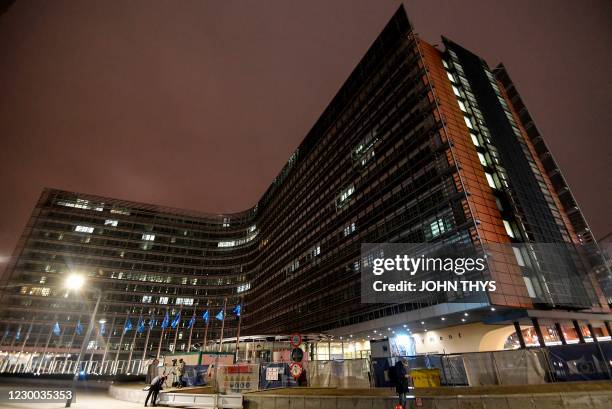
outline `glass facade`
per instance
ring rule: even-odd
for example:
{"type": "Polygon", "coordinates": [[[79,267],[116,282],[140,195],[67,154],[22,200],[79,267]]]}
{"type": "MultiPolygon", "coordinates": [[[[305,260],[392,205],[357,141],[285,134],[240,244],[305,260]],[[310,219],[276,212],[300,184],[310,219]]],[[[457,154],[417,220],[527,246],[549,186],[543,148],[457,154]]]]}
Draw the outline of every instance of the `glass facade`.
{"type": "MultiPolygon", "coordinates": [[[[360,243],[395,242],[417,243],[434,242],[481,246],[487,243],[540,242],[580,243],[576,229],[567,210],[537,154],[502,85],[481,59],[446,39],[443,52],[416,37],[404,11],[398,10],[255,207],[237,214],[211,215],[51,189],[43,191],[1,284],[11,286],[2,295],[0,350],[23,344],[37,350],[80,345],[79,323],[86,324],[95,293],[70,293],[61,285],[69,273],[85,274],[87,283],[103,291],[95,338],[90,343],[89,353],[97,359],[136,351],[141,355],[200,346],[207,328],[201,315],[209,310],[208,340],[220,338],[221,322],[214,317],[227,304],[223,337],[236,336],[238,319],[231,309],[242,304],[241,333],[245,335],[323,332],[425,307],[413,304],[360,304],[360,243]],[[166,313],[172,321],[180,313],[176,328],[160,329],[166,313]],[[147,329],[134,331],[142,319],[147,329]],[[59,335],[50,336],[57,322],[59,335]],[[190,317],[197,316],[192,331],[190,317]],[[135,329],[125,331],[127,322],[135,329]]],[[[506,264],[490,266],[489,274],[501,283],[500,292],[489,296],[490,305],[523,309],[538,308],[519,258],[510,251],[506,264]]],[[[598,286],[584,272],[575,288],[556,288],[554,273],[543,277],[553,292],[549,306],[608,312],[598,286]]]]}

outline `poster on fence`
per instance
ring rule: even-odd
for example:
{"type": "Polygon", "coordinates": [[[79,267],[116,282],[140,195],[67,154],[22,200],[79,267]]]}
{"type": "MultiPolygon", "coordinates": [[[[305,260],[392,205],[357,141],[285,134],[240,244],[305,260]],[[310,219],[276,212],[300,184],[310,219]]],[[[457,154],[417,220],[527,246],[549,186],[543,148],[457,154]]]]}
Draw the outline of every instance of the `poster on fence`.
{"type": "Polygon", "coordinates": [[[233,365],[220,365],[217,372],[217,383],[220,392],[224,393],[231,392],[236,392],[238,393],[257,390],[259,382],[259,365],[255,364],[235,364],[233,365]]]}

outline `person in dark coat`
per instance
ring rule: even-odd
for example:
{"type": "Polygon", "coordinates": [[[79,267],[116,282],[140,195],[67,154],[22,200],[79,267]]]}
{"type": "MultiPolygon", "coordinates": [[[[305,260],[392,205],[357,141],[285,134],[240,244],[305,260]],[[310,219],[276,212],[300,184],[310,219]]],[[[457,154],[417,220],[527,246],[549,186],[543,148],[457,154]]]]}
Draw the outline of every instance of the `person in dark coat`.
{"type": "Polygon", "coordinates": [[[398,394],[400,404],[403,409],[407,409],[407,396],[410,391],[411,381],[409,373],[410,368],[407,359],[403,356],[395,365],[395,381],[396,391],[398,394]]]}
{"type": "Polygon", "coordinates": [[[159,393],[159,391],[163,389],[163,383],[166,381],[167,377],[166,375],[159,375],[152,380],[144,405],[146,408],[150,397],[152,398],[152,402],[151,406],[155,407],[157,398],[159,393]]]}

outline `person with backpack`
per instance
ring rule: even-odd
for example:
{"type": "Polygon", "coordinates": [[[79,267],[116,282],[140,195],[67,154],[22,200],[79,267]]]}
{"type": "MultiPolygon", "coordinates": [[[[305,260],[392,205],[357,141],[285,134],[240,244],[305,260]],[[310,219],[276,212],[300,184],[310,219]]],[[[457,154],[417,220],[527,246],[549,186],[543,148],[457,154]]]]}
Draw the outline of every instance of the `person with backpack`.
{"type": "Polygon", "coordinates": [[[166,381],[167,377],[166,375],[159,375],[152,380],[144,405],[146,408],[150,397],[152,397],[152,402],[151,406],[155,407],[159,391],[163,389],[163,383],[166,381]]]}

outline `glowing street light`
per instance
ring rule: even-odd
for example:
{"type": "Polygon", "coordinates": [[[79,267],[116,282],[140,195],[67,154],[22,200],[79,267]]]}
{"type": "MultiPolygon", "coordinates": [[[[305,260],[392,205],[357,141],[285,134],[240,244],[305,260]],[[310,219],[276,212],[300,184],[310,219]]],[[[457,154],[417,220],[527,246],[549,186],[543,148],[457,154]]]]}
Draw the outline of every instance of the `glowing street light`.
{"type": "Polygon", "coordinates": [[[78,290],[82,288],[85,281],[84,277],[82,275],[73,273],[66,278],[65,283],[65,287],[69,289],[76,290],[78,290]]]}

